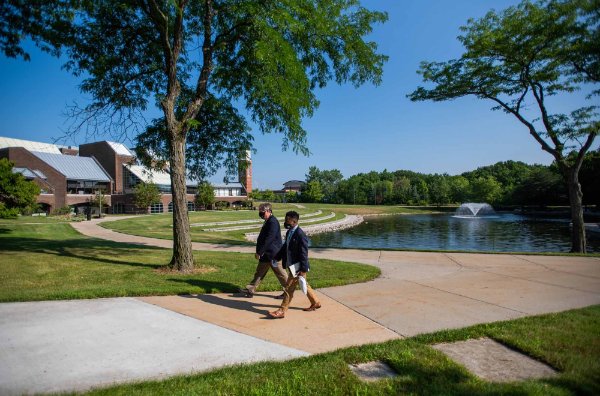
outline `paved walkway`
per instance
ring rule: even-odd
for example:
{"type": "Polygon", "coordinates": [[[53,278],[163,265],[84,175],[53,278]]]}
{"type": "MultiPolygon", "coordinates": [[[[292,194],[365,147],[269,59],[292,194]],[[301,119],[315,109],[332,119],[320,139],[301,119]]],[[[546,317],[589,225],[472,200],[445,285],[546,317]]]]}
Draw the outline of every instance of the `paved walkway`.
{"type": "MultiPolygon", "coordinates": [[[[299,310],[309,302],[300,294],[295,298],[286,318],[282,320],[267,320],[265,314],[279,305],[271,293],[262,293],[249,300],[226,294],[0,304],[0,394],[9,394],[77,390],[118,382],[162,377],[175,374],[206,370],[226,365],[263,360],[284,359],[332,350],[343,347],[381,341],[433,331],[600,304],[600,258],[379,251],[343,249],[311,249],[310,256],[370,264],[381,267],[382,276],[372,281],[355,285],[318,289],[324,308],[310,313],[299,310]]],[[[109,240],[170,248],[172,242],[117,233],[98,226],[101,220],[73,224],[75,228],[85,235],[109,240]]],[[[193,243],[194,249],[253,253],[253,247],[193,243]]]]}

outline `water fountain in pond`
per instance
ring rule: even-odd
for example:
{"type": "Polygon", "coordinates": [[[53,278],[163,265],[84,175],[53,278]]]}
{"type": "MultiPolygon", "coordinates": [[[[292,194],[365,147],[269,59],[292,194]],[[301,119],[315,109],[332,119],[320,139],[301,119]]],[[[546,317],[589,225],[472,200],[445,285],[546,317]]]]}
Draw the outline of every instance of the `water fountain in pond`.
{"type": "Polygon", "coordinates": [[[492,216],[496,214],[496,213],[491,205],[486,203],[463,203],[456,211],[454,217],[467,218],[472,218],[484,216],[492,216]]]}

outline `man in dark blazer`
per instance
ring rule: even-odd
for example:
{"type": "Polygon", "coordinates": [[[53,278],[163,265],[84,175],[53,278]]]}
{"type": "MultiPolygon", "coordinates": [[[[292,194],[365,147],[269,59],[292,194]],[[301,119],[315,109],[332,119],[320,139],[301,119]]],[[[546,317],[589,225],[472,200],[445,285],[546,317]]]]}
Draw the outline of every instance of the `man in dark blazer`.
{"type": "MultiPolygon", "coordinates": [[[[284,318],[287,310],[291,302],[295,290],[302,278],[306,282],[306,276],[310,268],[308,257],[308,238],[302,229],[298,227],[299,215],[296,211],[291,211],[286,213],[284,225],[287,230],[285,242],[274,258],[283,260],[283,268],[287,269],[288,273],[288,281],[284,293],[283,301],[279,309],[268,313],[271,318],[284,318]]],[[[310,307],[304,309],[304,311],[313,311],[322,307],[313,289],[306,283],[307,296],[311,303],[310,307]]]]}
{"type": "MultiPolygon", "coordinates": [[[[278,221],[272,213],[272,207],[270,203],[264,203],[259,206],[259,216],[265,220],[260,232],[257,240],[255,258],[259,261],[252,281],[244,288],[240,290],[247,297],[252,298],[260,283],[265,277],[270,267],[277,277],[282,287],[285,288],[287,281],[287,274],[275,258],[282,245],[280,225],[278,221]]],[[[275,298],[283,299],[283,294],[275,298]]]]}

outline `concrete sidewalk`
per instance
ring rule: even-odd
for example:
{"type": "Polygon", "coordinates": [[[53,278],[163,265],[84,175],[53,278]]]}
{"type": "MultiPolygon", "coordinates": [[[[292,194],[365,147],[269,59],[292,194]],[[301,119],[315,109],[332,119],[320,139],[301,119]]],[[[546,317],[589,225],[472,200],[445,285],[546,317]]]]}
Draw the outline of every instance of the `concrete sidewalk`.
{"type": "Polygon", "coordinates": [[[7,395],[76,391],[123,382],[144,380],[202,371],[228,365],[269,360],[281,360],[308,355],[305,352],[229,330],[130,298],[36,302],[0,304],[0,395],[7,395]]]}
{"type": "MultiPolygon", "coordinates": [[[[600,304],[600,258],[580,257],[436,253],[334,249],[310,249],[311,257],[364,263],[379,266],[383,275],[372,281],[360,284],[318,289],[324,307],[314,313],[300,310],[309,303],[301,293],[296,294],[285,320],[266,320],[266,313],[276,308],[280,301],[272,299],[274,293],[261,293],[250,300],[226,294],[0,304],[0,394],[80,390],[94,386],[208,370],[225,365],[263,360],[278,360],[333,350],[342,347],[382,341],[428,332],[600,304]],[[302,336],[294,339],[285,335],[297,332],[302,336]]],[[[99,227],[100,220],[73,224],[80,232],[91,237],[170,248],[173,242],[118,233],[99,227]]],[[[193,243],[194,249],[253,253],[253,247],[193,243]]]]}

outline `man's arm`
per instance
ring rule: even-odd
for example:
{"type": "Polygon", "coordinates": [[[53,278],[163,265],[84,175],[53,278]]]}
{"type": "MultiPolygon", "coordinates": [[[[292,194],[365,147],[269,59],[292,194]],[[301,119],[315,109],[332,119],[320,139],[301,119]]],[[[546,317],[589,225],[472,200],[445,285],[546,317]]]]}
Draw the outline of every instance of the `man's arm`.
{"type": "Polygon", "coordinates": [[[308,239],[305,233],[302,231],[299,236],[299,247],[298,245],[299,252],[300,272],[304,273],[308,272],[309,267],[308,252],[308,239]]]}

